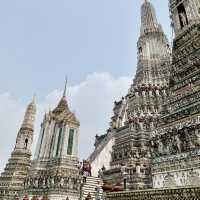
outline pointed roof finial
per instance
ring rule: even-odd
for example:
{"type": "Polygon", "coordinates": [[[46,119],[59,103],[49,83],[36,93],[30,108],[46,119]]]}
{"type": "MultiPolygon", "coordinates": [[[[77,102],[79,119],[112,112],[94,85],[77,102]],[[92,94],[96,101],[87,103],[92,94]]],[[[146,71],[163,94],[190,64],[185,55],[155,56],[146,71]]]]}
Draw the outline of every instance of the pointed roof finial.
{"type": "Polygon", "coordinates": [[[32,98],[32,102],[30,103],[35,104],[36,104],[36,95],[35,92],[32,98]]]}
{"type": "Polygon", "coordinates": [[[67,77],[66,75],[65,81],[65,85],[63,93],[63,97],[66,97],[67,88],[67,84],[68,80],[67,81],[67,77]]]}
{"type": "Polygon", "coordinates": [[[144,0],[141,9],[141,33],[142,35],[148,32],[162,31],[159,29],[161,28],[159,25],[159,24],[157,20],[155,9],[152,3],[148,0],[144,0]]]}
{"type": "Polygon", "coordinates": [[[24,128],[29,128],[33,129],[34,125],[35,118],[36,112],[36,99],[35,95],[34,95],[31,102],[28,105],[26,109],[25,116],[24,114],[24,119],[21,127],[24,128]]]}

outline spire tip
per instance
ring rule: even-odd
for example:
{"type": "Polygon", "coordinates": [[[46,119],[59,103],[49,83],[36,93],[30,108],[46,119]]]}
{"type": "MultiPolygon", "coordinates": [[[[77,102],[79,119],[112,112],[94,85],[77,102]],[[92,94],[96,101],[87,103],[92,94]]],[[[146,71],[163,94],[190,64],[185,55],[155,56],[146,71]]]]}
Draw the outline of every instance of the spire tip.
{"type": "Polygon", "coordinates": [[[66,75],[65,81],[65,85],[63,93],[63,97],[66,97],[67,88],[67,84],[68,80],[67,81],[67,77],[66,75]]]}
{"type": "Polygon", "coordinates": [[[35,104],[36,102],[36,94],[34,92],[32,99],[32,103],[35,104]]]}

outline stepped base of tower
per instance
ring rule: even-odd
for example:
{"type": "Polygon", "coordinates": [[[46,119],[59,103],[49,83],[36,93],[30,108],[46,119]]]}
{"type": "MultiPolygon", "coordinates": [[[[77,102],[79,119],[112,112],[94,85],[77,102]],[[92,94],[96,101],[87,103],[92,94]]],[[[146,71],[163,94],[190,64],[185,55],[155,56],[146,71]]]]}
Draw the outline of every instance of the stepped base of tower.
{"type": "Polygon", "coordinates": [[[3,171],[0,177],[0,200],[8,200],[12,199],[13,200],[15,196],[17,196],[20,191],[23,190],[24,183],[24,179],[25,179],[28,173],[28,169],[30,168],[30,153],[23,150],[19,151],[14,151],[11,155],[11,157],[6,165],[4,172],[3,171]]]}
{"type": "Polygon", "coordinates": [[[105,171],[103,175],[103,179],[105,187],[110,186],[112,191],[118,190],[118,186],[120,190],[132,190],[145,189],[152,188],[152,185],[151,176],[147,174],[143,174],[139,173],[138,174],[135,172],[136,168],[134,167],[129,167],[122,170],[122,167],[118,167],[120,168],[115,168],[108,170],[105,171]]]}
{"type": "Polygon", "coordinates": [[[28,176],[25,181],[25,189],[21,196],[28,195],[28,197],[41,196],[47,196],[49,200],[62,200],[67,198],[75,200],[79,199],[80,194],[80,190],[81,178],[79,174],[79,171],[77,167],[78,161],[76,157],[67,157],[61,159],[43,160],[37,160],[33,162],[28,176]]]}
{"type": "Polygon", "coordinates": [[[184,200],[189,200],[196,199],[198,200],[200,195],[200,187],[185,187],[183,188],[177,188],[154,190],[156,189],[142,190],[135,191],[121,192],[117,192],[107,193],[106,196],[106,200],[145,200],[150,200],[154,199],[159,200],[184,200]]]}
{"type": "MultiPolygon", "coordinates": [[[[54,191],[52,192],[48,192],[48,194],[47,195],[41,194],[38,192],[37,191],[34,195],[34,193],[30,195],[28,195],[29,200],[30,199],[34,199],[35,196],[36,198],[37,196],[38,200],[45,198],[43,197],[48,198],[48,200],[66,200],[67,198],[71,200],[79,200],[80,198],[80,194],[78,193],[72,193],[65,191],[66,192],[62,191],[64,192],[58,191],[59,192],[54,191]]],[[[24,196],[23,196],[19,199],[22,200],[23,200],[24,196]]]]}
{"type": "Polygon", "coordinates": [[[71,200],[78,200],[80,197],[80,184],[78,183],[79,179],[70,177],[71,178],[66,177],[62,178],[58,177],[55,177],[55,181],[56,179],[62,180],[58,182],[53,186],[41,186],[37,188],[35,186],[35,188],[33,187],[25,190],[21,195],[22,199],[26,194],[30,199],[33,197],[44,197],[42,196],[48,197],[48,200],[66,200],[67,198],[67,197],[71,200]]]}
{"type": "MultiPolygon", "coordinates": [[[[6,191],[5,190],[6,194],[1,193],[0,196],[0,200],[15,200],[16,194],[17,194],[16,191],[6,191]]],[[[17,192],[19,192],[18,190],[17,192]]]]}
{"type": "Polygon", "coordinates": [[[85,199],[88,195],[89,193],[93,199],[98,199],[99,197],[99,200],[103,198],[102,181],[102,179],[101,178],[93,177],[87,177],[86,179],[86,183],[83,183],[81,193],[81,200],[85,200],[85,199]],[[97,187],[99,191],[97,195],[97,187]]]}
{"type": "MultiPolygon", "coordinates": [[[[113,188],[120,186],[126,190],[146,189],[152,187],[152,182],[150,170],[151,165],[149,145],[149,130],[143,126],[144,120],[142,121],[140,117],[133,119],[126,123],[126,126],[116,130],[115,139],[115,143],[113,147],[112,160],[110,169],[103,172],[103,179],[105,184],[111,184],[113,188]],[[140,121],[140,128],[137,129],[136,120],[140,121]]],[[[146,121],[150,120],[147,116],[146,121]]]]}
{"type": "Polygon", "coordinates": [[[200,170],[200,149],[198,150],[197,150],[185,153],[167,157],[161,157],[157,159],[154,159],[153,164],[152,172],[153,180],[153,187],[156,188],[174,187],[195,186],[200,186],[200,176],[199,178],[200,170]]]}

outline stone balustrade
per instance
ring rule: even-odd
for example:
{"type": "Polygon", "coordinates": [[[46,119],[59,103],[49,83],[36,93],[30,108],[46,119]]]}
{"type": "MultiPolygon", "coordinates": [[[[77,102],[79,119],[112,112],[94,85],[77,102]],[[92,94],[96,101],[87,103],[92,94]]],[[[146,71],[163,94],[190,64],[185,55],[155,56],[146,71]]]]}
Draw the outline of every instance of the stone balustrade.
{"type": "Polygon", "coordinates": [[[135,191],[120,192],[112,193],[108,193],[105,195],[105,199],[108,200],[200,200],[200,187],[190,187],[184,188],[186,187],[182,188],[178,188],[160,189],[141,190],[135,191]]]}

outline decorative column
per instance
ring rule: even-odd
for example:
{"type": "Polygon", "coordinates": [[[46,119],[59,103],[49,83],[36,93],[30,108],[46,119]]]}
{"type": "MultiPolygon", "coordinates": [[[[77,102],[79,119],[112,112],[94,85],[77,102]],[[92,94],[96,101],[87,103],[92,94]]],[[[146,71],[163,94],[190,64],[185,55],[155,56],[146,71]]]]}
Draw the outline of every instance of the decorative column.
{"type": "Polygon", "coordinates": [[[51,146],[51,142],[48,142],[52,140],[54,132],[55,120],[52,120],[49,126],[49,128],[47,138],[47,142],[45,146],[44,157],[47,158],[49,157],[51,149],[50,150],[51,146]]]}
{"type": "Polygon", "coordinates": [[[67,138],[68,140],[67,135],[68,135],[67,132],[68,130],[68,126],[65,124],[63,127],[62,137],[62,141],[61,154],[61,158],[65,158],[67,154],[67,140],[68,142],[67,138]]]}

